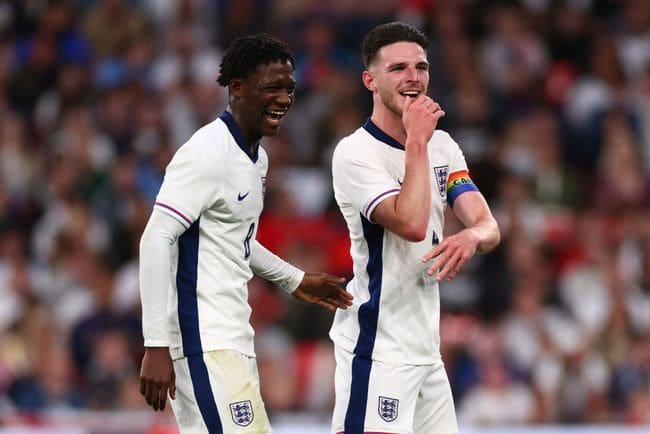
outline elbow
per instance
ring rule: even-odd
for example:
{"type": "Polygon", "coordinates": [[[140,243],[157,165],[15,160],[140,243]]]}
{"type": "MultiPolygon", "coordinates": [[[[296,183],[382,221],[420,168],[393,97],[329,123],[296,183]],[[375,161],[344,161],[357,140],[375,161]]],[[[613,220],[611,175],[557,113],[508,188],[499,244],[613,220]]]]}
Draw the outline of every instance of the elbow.
{"type": "Polygon", "coordinates": [[[499,245],[500,241],[500,235],[497,231],[497,233],[494,239],[489,243],[487,245],[485,249],[485,253],[489,252],[496,248],[499,245]]]}
{"type": "Polygon", "coordinates": [[[500,231],[497,223],[495,219],[494,223],[494,227],[492,241],[490,244],[490,250],[491,250],[497,247],[501,240],[500,231]]]}
{"type": "Polygon", "coordinates": [[[413,242],[418,242],[422,241],[426,238],[427,234],[427,225],[407,224],[401,229],[399,235],[403,238],[408,241],[413,242]]]}
{"type": "Polygon", "coordinates": [[[494,229],[492,233],[492,236],[487,239],[486,242],[482,243],[477,250],[481,254],[490,252],[498,246],[501,240],[500,232],[495,221],[494,229]]]}

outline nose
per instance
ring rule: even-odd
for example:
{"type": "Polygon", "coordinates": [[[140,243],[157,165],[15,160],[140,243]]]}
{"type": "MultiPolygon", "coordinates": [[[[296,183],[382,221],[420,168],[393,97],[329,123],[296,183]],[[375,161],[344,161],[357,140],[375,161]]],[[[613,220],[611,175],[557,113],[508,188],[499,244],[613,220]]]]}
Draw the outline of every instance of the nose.
{"type": "Polygon", "coordinates": [[[283,89],[278,93],[277,98],[277,102],[283,105],[288,105],[292,104],[294,97],[293,91],[287,89],[283,89]]]}
{"type": "Polygon", "coordinates": [[[406,80],[415,82],[419,81],[419,75],[418,70],[414,67],[408,67],[406,70],[406,80]]]}

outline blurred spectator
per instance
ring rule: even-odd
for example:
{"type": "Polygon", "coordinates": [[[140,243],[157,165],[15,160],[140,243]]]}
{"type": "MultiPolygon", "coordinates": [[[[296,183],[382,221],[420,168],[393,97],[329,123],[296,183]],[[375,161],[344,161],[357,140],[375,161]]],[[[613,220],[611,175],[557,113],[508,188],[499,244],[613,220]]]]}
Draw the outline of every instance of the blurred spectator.
{"type": "Polygon", "coordinates": [[[535,410],[534,396],[528,388],[515,379],[508,366],[500,339],[500,332],[495,328],[490,328],[479,333],[476,341],[472,343],[478,374],[478,383],[469,390],[460,404],[458,410],[459,423],[466,423],[486,425],[522,424],[532,422],[535,410]]]}
{"type": "Polygon", "coordinates": [[[83,18],[83,26],[85,33],[93,48],[94,52],[100,59],[114,57],[118,58],[126,53],[127,49],[138,40],[146,36],[148,31],[148,19],[141,11],[131,6],[127,0],[101,0],[94,2],[83,18]]]}

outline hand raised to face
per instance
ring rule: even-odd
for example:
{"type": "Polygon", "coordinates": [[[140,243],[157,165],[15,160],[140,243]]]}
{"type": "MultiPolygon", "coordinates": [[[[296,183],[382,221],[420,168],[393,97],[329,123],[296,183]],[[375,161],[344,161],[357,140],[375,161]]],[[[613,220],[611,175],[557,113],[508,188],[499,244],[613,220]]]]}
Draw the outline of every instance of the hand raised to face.
{"type": "Polygon", "coordinates": [[[441,108],[439,104],[434,101],[428,96],[420,94],[416,97],[405,97],[403,105],[402,121],[407,133],[407,142],[419,144],[425,146],[431,138],[439,120],[445,113],[441,108]]]}

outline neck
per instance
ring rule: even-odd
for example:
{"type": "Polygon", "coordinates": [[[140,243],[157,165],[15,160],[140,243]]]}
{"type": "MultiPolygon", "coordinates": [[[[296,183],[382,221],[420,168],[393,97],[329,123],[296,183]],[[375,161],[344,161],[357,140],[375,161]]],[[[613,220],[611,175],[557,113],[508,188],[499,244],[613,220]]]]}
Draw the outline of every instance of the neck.
{"type": "Polygon", "coordinates": [[[245,123],[241,115],[235,110],[233,110],[231,105],[229,105],[226,110],[231,114],[234,119],[236,124],[240,131],[242,136],[250,150],[253,154],[259,146],[259,141],[261,137],[257,134],[251,132],[249,128],[246,128],[245,123]]]}
{"type": "Polygon", "coordinates": [[[399,116],[382,105],[378,105],[376,104],[373,110],[371,117],[372,122],[384,132],[403,145],[405,144],[407,135],[401,117],[399,116]]]}

